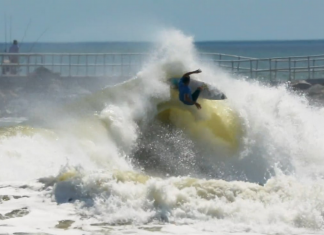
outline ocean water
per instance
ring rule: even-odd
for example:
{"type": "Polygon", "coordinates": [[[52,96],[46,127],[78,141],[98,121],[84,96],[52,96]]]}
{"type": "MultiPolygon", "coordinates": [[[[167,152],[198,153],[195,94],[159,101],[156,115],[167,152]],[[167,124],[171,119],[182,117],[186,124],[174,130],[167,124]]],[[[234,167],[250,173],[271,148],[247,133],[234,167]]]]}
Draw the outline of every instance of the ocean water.
{"type": "MultiPolygon", "coordinates": [[[[258,58],[280,57],[295,56],[319,55],[324,54],[324,40],[297,40],[293,41],[217,41],[197,42],[193,42],[197,51],[199,52],[216,53],[220,53],[258,58]]],[[[39,53],[45,52],[52,53],[50,52],[61,53],[111,53],[115,52],[120,53],[142,53],[151,52],[155,45],[155,43],[143,42],[95,42],[73,43],[57,43],[31,42],[25,43],[23,42],[20,46],[20,51],[26,53],[30,52],[39,53]]],[[[10,47],[10,43],[0,43],[0,47],[1,51],[4,51],[10,47]]]]}
{"type": "MultiPolygon", "coordinates": [[[[323,234],[324,224],[324,148],[322,143],[324,138],[324,108],[310,105],[305,97],[291,92],[284,86],[270,87],[232,75],[221,69],[202,62],[199,58],[199,51],[203,50],[237,54],[231,43],[224,45],[209,43],[195,44],[192,38],[178,31],[165,31],[154,45],[144,46],[151,55],[146,58],[146,63],[127,81],[110,86],[92,94],[83,95],[67,104],[53,107],[47,105],[27,119],[10,118],[2,119],[0,131],[0,233],[49,234],[267,234],[323,234]],[[192,76],[222,90],[229,99],[225,101],[202,101],[202,111],[170,102],[173,98],[165,78],[179,76],[185,72],[199,67],[203,73],[192,76]]],[[[262,48],[269,51],[267,55],[259,50],[260,43],[249,42],[243,45],[246,56],[267,56],[291,52],[296,45],[285,47],[286,42],[270,42],[278,46],[278,51],[262,48]]],[[[311,46],[305,42],[298,42],[309,49],[299,48],[299,53],[320,52],[320,46],[311,46]]],[[[89,52],[92,45],[82,51],[80,45],[61,45],[60,50],[66,46],[70,48],[76,46],[80,52],[89,52]]]]}

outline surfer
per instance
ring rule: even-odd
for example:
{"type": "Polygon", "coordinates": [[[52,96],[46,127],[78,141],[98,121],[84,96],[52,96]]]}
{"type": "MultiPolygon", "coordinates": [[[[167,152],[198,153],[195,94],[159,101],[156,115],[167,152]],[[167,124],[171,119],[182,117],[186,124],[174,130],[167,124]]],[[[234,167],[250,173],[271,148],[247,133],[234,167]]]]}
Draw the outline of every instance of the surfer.
{"type": "Polygon", "coordinates": [[[179,93],[179,100],[183,102],[184,104],[189,105],[194,105],[198,108],[196,109],[201,109],[201,105],[197,102],[197,100],[200,94],[201,90],[203,90],[203,87],[198,87],[194,93],[191,93],[191,88],[189,87],[190,79],[190,75],[193,74],[199,73],[203,72],[199,69],[191,72],[189,72],[184,74],[180,80],[178,85],[179,93]]]}

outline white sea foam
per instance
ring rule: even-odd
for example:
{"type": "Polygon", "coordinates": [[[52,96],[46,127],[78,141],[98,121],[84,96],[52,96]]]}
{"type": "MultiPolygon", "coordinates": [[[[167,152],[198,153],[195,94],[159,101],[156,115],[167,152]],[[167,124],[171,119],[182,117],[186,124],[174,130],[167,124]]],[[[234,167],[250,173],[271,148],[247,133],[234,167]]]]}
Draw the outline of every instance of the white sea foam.
{"type": "Polygon", "coordinates": [[[193,39],[175,30],[163,32],[156,50],[134,79],[123,84],[107,88],[75,105],[82,112],[65,119],[63,115],[53,118],[59,120],[59,125],[50,125],[46,128],[18,127],[1,129],[0,154],[2,162],[0,166],[0,195],[9,195],[10,200],[0,203],[0,213],[4,216],[16,209],[27,207],[29,213],[21,217],[0,219],[1,232],[45,232],[55,234],[121,233],[126,232],[145,234],[150,232],[180,234],[245,234],[249,233],[264,234],[323,234],[324,195],[323,172],[324,148],[321,143],[324,138],[323,110],[309,105],[306,99],[291,93],[284,87],[268,87],[258,83],[240,79],[200,61],[193,45],[193,39]],[[163,81],[168,77],[181,76],[184,72],[199,68],[204,72],[193,77],[215,85],[228,96],[227,105],[237,112],[243,129],[238,151],[234,153],[210,152],[207,146],[195,145],[200,140],[190,139],[179,130],[163,135],[167,128],[158,133],[162,137],[145,139],[144,144],[154,141],[154,146],[145,146],[153,156],[145,156],[144,162],[154,158],[158,160],[150,169],[151,174],[141,171],[141,165],[136,164],[134,152],[140,141],[155,123],[156,107],[158,103],[169,99],[169,88],[163,81]],[[195,164],[178,167],[174,157],[163,157],[172,143],[163,140],[164,136],[173,140],[176,151],[183,157],[193,160],[195,164]],[[157,171],[171,163],[172,175],[154,174],[154,166],[157,171]],[[62,220],[73,220],[66,231],[55,226],[62,220]],[[180,150],[187,151],[187,155],[182,155],[180,150]],[[40,179],[40,183],[35,183],[35,179],[40,179]],[[154,152],[151,148],[158,146],[154,152]]]}

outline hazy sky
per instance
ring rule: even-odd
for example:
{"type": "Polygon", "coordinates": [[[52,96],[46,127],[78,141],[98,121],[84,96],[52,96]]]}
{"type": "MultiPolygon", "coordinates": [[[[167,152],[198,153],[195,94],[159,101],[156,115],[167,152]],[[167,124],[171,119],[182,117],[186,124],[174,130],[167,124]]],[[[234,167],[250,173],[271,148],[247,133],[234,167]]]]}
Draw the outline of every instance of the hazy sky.
{"type": "Polygon", "coordinates": [[[11,17],[11,39],[15,38],[21,41],[26,30],[24,41],[34,42],[40,37],[39,41],[54,42],[99,41],[152,41],[157,32],[163,29],[174,28],[181,30],[186,34],[194,36],[196,41],[213,40],[237,40],[324,39],[324,0],[113,0],[0,0],[0,41],[5,42],[5,23],[7,23],[7,42],[10,37],[10,15],[11,17]]]}

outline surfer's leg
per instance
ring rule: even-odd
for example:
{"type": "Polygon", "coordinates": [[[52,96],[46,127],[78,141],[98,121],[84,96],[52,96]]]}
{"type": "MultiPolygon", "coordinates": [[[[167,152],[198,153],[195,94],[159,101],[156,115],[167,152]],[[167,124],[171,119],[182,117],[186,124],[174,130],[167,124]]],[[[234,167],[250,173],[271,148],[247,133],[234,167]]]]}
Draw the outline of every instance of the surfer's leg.
{"type": "Polygon", "coordinates": [[[196,102],[200,94],[200,89],[197,89],[192,95],[192,99],[195,103],[196,102]]]}

